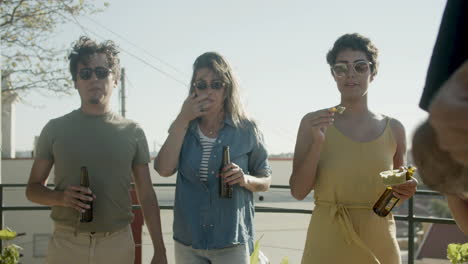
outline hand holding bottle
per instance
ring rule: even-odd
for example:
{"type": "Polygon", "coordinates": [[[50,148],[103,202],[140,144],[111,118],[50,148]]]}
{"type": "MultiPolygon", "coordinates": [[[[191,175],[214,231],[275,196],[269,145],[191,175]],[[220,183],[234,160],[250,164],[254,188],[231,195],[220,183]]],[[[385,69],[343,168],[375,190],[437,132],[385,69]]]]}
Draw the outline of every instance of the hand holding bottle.
{"type": "Polygon", "coordinates": [[[242,169],[238,165],[234,163],[231,163],[224,167],[220,176],[221,177],[225,178],[225,182],[230,185],[238,184],[243,187],[244,186],[249,183],[248,182],[248,175],[245,175],[242,169]]]}
{"type": "Polygon", "coordinates": [[[83,212],[91,207],[85,201],[93,201],[96,197],[91,191],[90,189],[85,187],[73,185],[69,185],[62,193],[60,198],[62,206],[69,207],[73,208],[79,212],[83,212]]]}
{"type": "Polygon", "coordinates": [[[417,181],[412,177],[415,171],[416,171],[416,167],[410,166],[409,168],[401,167],[397,170],[393,170],[385,171],[381,172],[380,175],[385,185],[387,185],[386,189],[378,199],[374,205],[373,210],[377,215],[382,217],[386,217],[394,207],[401,199],[405,200],[413,196],[416,191],[417,181]],[[401,184],[402,180],[406,180],[407,181],[401,184]]]}
{"type": "Polygon", "coordinates": [[[413,178],[410,178],[412,179],[406,181],[405,183],[393,186],[392,185],[393,195],[401,200],[406,200],[413,196],[415,193],[417,188],[417,184],[418,184],[417,180],[413,178]]]}

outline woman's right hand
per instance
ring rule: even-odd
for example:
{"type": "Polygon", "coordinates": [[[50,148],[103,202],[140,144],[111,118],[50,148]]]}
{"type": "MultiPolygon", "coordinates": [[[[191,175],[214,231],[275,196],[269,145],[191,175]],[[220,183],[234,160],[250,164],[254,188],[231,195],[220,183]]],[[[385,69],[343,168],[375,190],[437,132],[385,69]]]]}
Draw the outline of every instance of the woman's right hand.
{"type": "Polygon", "coordinates": [[[334,113],[327,108],[306,114],[303,118],[302,122],[308,134],[312,135],[314,142],[324,142],[325,138],[325,134],[327,129],[334,121],[334,113]]]}
{"type": "Polygon", "coordinates": [[[179,112],[179,117],[187,122],[189,122],[194,119],[203,116],[207,114],[206,110],[210,108],[211,108],[212,104],[213,104],[208,98],[210,94],[208,93],[202,94],[198,96],[197,95],[196,93],[193,93],[188,96],[184,102],[180,114],[179,112]]]}

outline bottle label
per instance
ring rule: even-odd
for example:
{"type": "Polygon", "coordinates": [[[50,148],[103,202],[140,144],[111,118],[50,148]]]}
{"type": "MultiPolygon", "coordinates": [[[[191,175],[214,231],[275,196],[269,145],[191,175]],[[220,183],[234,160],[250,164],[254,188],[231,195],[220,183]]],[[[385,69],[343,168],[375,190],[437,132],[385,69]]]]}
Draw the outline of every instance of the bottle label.
{"type": "Polygon", "coordinates": [[[399,199],[395,197],[392,197],[385,207],[385,210],[390,211],[395,205],[398,201],[399,199]]]}

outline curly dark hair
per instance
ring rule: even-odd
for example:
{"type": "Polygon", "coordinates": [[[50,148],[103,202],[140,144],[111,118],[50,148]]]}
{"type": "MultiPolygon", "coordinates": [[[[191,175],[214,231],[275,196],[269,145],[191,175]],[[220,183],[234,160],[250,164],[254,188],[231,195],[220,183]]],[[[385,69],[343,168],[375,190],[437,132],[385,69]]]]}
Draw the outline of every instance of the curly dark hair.
{"type": "Polygon", "coordinates": [[[101,43],[97,43],[86,36],[81,36],[77,42],[75,42],[72,50],[68,58],[70,62],[69,65],[70,72],[72,76],[73,81],[77,81],[77,73],[78,63],[85,65],[89,64],[90,56],[99,53],[101,53],[106,55],[108,65],[114,75],[114,78],[118,80],[120,77],[120,60],[118,56],[119,53],[118,48],[114,42],[110,40],[105,41],[101,43]]]}
{"type": "Polygon", "coordinates": [[[377,73],[379,64],[377,59],[378,55],[378,50],[376,46],[372,43],[370,39],[358,33],[354,33],[352,34],[346,34],[338,38],[335,42],[332,49],[330,49],[326,56],[327,62],[330,66],[335,64],[338,53],[346,49],[349,49],[357,51],[361,51],[365,53],[368,60],[372,63],[370,66],[371,72],[371,76],[374,77],[377,73]]]}

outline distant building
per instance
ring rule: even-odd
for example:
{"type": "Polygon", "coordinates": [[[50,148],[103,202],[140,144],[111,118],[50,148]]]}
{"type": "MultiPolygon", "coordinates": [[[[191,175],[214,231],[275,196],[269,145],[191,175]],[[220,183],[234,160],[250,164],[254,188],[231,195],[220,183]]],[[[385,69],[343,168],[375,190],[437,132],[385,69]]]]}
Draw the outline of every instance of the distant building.
{"type": "Polygon", "coordinates": [[[2,93],[1,97],[2,115],[1,119],[2,127],[2,158],[15,158],[16,151],[15,142],[15,117],[16,113],[15,108],[15,103],[18,99],[18,95],[15,91],[11,89],[11,85],[9,76],[6,72],[2,72],[1,79],[1,89],[2,93]]]}

